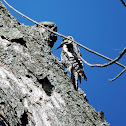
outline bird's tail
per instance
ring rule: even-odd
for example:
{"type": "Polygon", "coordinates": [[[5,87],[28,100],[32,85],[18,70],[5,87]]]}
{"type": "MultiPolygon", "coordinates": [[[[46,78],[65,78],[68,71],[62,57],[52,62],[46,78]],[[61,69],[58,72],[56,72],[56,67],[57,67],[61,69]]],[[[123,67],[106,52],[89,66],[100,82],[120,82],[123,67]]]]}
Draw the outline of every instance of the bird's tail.
{"type": "Polygon", "coordinates": [[[87,78],[85,74],[83,69],[82,68],[79,72],[79,74],[86,82],[87,80],[87,78]]]}

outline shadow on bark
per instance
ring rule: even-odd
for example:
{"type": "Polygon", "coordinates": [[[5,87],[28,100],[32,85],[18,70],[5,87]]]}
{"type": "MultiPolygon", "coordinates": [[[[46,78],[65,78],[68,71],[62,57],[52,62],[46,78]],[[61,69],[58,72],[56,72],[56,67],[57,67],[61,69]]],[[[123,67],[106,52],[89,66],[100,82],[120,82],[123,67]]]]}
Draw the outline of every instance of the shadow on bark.
{"type": "Polygon", "coordinates": [[[52,86],[48,79],[46,76],[44,79],[42,79],[38,80],[41,85],[42,83],[42,87],[45,92],[48,96],[51,96],[53,88],[54,88],[53,84],[52,86]]]}
{"type": "Polygon", "coordinates": [[[27,116],[26,112],[24,112],[21,119],[22,125],[22,126],[26,126],[28,123],[28,114],[27,116]]]}

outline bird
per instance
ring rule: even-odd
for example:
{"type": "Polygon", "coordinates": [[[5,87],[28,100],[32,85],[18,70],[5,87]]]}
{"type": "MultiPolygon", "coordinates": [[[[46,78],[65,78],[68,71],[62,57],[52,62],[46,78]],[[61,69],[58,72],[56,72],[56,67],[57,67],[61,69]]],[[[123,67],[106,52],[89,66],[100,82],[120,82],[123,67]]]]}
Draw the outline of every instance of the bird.
{"type": "Polygon", "coordinates": [[[58,49],[62,47],[61,57],[61,61],[66,69],[65,71],[66,73],[69,72],[71,73],[71,79],[74,86],[74,89],[77,90],[78,90],[78,78],[81,84],[81,77],[85,80],[87,81],[87,78],[84,71],[83,64],[81,58],[81,53],[76,43],[72,42],[75,41],[73,37],[72,36],[68,36],[65,38],[63,38],[61,45],[56,49],[58,49]]]}

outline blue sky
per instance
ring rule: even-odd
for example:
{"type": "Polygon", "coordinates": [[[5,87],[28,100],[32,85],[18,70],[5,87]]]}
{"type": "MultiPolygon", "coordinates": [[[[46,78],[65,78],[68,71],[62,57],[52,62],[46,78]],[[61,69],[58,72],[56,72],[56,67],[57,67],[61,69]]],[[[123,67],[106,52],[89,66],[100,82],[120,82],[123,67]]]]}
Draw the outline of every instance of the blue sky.
{"type": "MultiPolygon", "coordinates": [[[[22,1],[16,0],[7,0],[11,5],[20,11],[38,22],[47,21],[55,22],[58,28],[58,32],[59,32],[67,36],[71,35],[78,42],[96,51],[113,59],[117,57],[121,52],[126,45],[126,8],[122,4],[120,0],[78,0],[80,1],[74,0],[45,0],[20,0],[22,1]]],[[[97,111],[102,110],[105,114],[106,120],[113,126],[126,126],[126,93],[126,72],[122,75],[116,80],[111,82],[107,80],[114,78],[118,73],[122,71],[121,67],[115,64],[104,68],[92,68],[84,64],[85,73],[88,79],[87,83],[83,80],[81,85],[79,85],[85,92],[87,94],[87,98],[90,100],[89,104],[91,104],[97,111]]],[[[108,61],[89,52],[82,48],[80,48],[82,55],[84,59],[91,63],[104,63],[108,62],[108,61]]],[[[12,15],[16,17],[18,21],[27,25],[33,25],[33,23],[24,18],[15,12],[13,10],[9,9],[12,15]]],[[[53,53],[60,58],[61,49],[57,50],[56,49],[60,44],[63,38],[59,37],[57,41],[52,49],[53,53]]],[[[126,53],[119,62],[126,65],[126,53]]]]}

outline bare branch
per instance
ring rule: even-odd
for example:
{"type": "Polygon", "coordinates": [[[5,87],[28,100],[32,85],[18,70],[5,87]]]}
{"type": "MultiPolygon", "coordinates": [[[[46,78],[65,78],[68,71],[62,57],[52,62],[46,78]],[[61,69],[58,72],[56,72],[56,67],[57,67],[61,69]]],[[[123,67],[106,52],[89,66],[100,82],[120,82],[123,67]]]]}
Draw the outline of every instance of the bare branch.
{"type": "Polygon", "coordinates": [[[89,63],[81,57],[80,57],[83,62],[87,65],[91,67],[93,67],[94,64],[91,64],[89,63]]]}
{"type": "MultiPolygon", "coordinates": [[[[120,55],[116,58],[115,59],[110,61],[110,62],[103,64],[91,64],[87,62],[87,61],[82,58],[81,58],[83,62],[89,66],[94,67],[105,67],[110,65],[114,63],[120,59],[124,54],[126,52],[126,48],[124,48],[124,49],[120,55]]],[[[125,67],[124,66],[124,68],[125,68],[125,67]]]]}
{"type": "Polygon", "coordinates": [[[102,64],[96,64],[91,67],[96,67],[94,66],[99,67],[105,67],[111,65],[117,61],[123,56],[126,51],[126,48],[124,48],[124,49],[120,55],[116,58],[108,63],[102,64]]]}
{"type": "Polygon", "coordinates": [[[111,79],[109,79],[109,81],[113,81],[116,80],[120,75],[121,77],[121,73],[122,75],[126,70],[126,68],[118,74],[115,78],[111,79]]]}
{"type": "MultiPolygon", "coordinates": [[[[82,58],[81,58],[83,62],[89,66],[94,67],[105,67],[110,65],[114,63],[120,59],[124,54],[126,52],[126,48],[124,48],[124,49],[120,55],[116,58],[108,63],[102,64],[91,64],[87,62],[87,61],[82,58]]],[[[114,78],[113,79],[109,79],[109,81],[114,81],[115,80],[120,76],[126,71],[126,66],[125,69],[121,72],[114,78]]]]}
{"type": "Polygon", "coordinates": [[[122,0],[121,0],[122,4],[126,7],[126,3],[122,0]]]}

